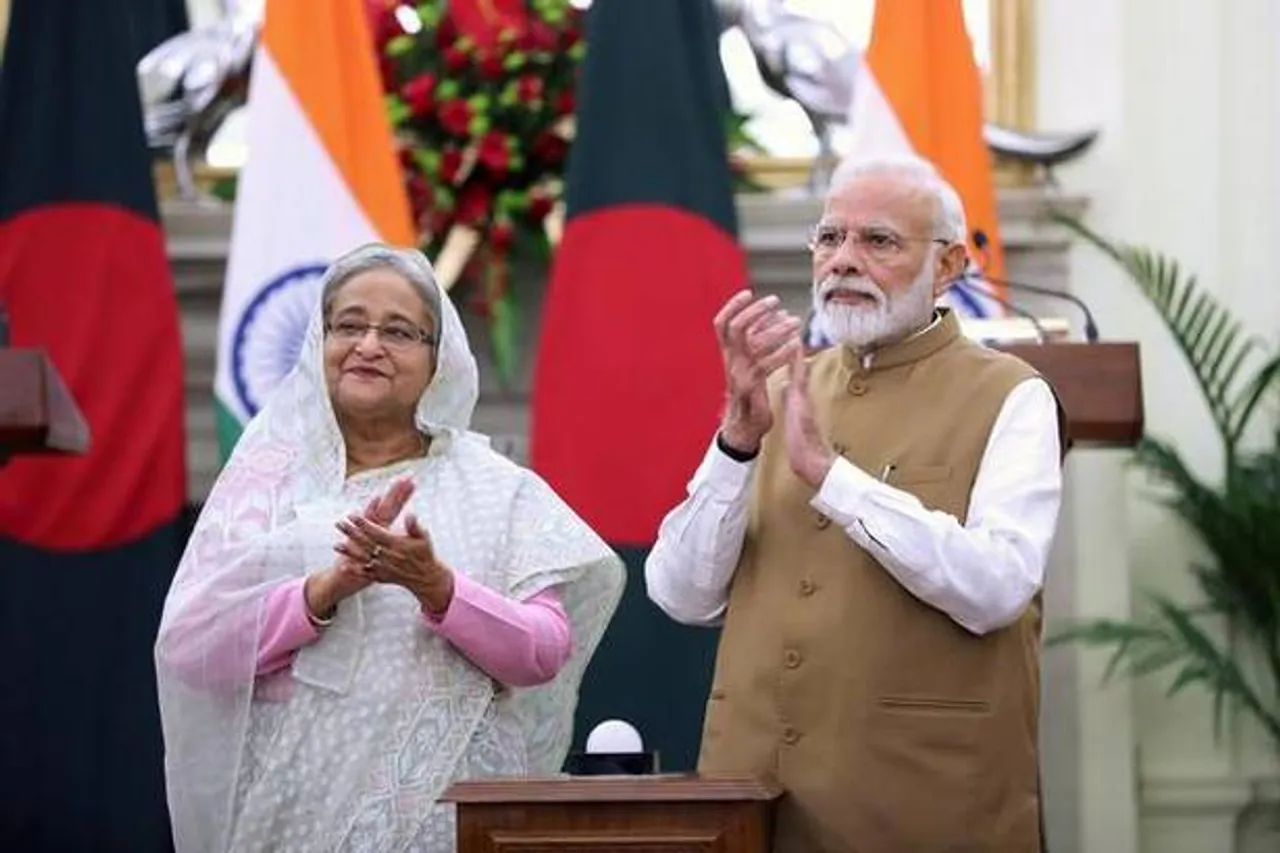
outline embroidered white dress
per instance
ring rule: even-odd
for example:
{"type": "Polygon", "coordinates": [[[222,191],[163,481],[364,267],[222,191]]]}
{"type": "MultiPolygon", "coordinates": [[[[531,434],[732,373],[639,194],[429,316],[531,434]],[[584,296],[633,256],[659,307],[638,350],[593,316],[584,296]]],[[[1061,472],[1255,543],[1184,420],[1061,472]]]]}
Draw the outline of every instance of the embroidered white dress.
{"type": "Polygon", "coordinates": [[[623,572],[618,558],[537,476],[494,453],[483,438],[465,431],[477,394],[475,366],[454,308],[442,297],[441,340],[435,377],[418,407],[419,426],[434,437],[427,457],[346,478],[344,449],[323,382],[319,310],[308,332],[299,364],[248,428],[209,497],[170,590],[156,648],[170,806],[177,851],[415,851],[441,853],[454,850],[453,809],[435,801],[452,780],[497,775],[556,774],[569,747],[578,685],[620,596],[623,572]],[[417,483],[408,511],[418,514],[447,566],[519,600],[556,586],[574,630],[574,655],[553,682],[529,689],[504,689],[425,626],[417,601],[402,588],[376,584],[340,604],[333,623],[317,641],[300,649],[291,669],[255,679],[258,636],[266,595],[278,582],[332,565],[336,519],[357,511],[407,474],[417,483]]]}

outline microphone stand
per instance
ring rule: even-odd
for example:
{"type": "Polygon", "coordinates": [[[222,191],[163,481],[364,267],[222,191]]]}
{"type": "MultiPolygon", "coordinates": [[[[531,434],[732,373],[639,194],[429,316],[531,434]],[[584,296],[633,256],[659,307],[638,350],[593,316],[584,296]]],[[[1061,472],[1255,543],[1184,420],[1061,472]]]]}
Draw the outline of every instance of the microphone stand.
{"type": "MultiPolygon", "coordinates": [[[[995,285],[1037,294],[1070,302],[1079,309],[1084,319],[1084,334],[1087,343],[1096,343],[1099,339],[1099,332],[1092,313],[1086,304],[1077,296],[1069,292],[1011,280],[990,278],[983,273],[982,280],[995,285]]],[[[986,267],[989,261],[989,238],[980,228],[973,231],[973,242],[981,255],[982,267],[986,267]]],[[[993,296],[994,301],[1001,302],[993,296]]]]}
{"type": "Polygon", "coordinates": [[[1030,312],[996,294],[990,288],[983,286],[983,279],[978,279],[970,274],[964,274],[953,281],[952,286],[958,287],[969,293],[977,292],[982,296],[988,298],[1030,322],[1036,333],[1040,345],[1048,342],[1048,334],[1038,319],[1030,312]]]}

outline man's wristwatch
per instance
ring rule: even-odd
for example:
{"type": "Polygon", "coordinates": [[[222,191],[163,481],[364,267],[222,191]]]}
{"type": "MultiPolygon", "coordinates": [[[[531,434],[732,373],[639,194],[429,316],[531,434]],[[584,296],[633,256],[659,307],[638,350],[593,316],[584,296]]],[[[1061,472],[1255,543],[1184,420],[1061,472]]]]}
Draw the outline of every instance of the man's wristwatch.
{"type": "Polygon", "coordinates": [[[716,444],[720,452],[737,462],[742,463],[748,462],[754,460],[758,455],[759,449],[749,452],[745,452],[732,447],[725,441],[722,433],[717,432],[716,439],[716,444]]]}

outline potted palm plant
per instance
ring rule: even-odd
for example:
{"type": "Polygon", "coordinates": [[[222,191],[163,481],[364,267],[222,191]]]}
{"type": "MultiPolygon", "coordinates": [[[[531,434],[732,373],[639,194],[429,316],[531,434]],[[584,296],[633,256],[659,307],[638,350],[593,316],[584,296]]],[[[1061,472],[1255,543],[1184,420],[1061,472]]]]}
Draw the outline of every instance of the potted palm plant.
{"type": "Polygon", "coordinates": [[[1170,696],[1190,688],[1206,689],[1214,701],[1214,736],[1220,737],[1224,708],[1233,706],[1260,724],[1280,757],[1280,419],[1274,404],[1280,401],[1280,356],[1244,330],[1242,322],[1168,258],[1151,250],[1108,241],[1073,218],[1058,216],[1059,222],[1119,264],[1159,315],[1192,372],[1222,445],[1224,465],[1216,478],[1197,476],[1173,444],[1152,434],[1142,438],[1132,460],[1162,486],[1159,499],[1203,542],[1210,559],[1190,566],[1200,600],[1186,605],[1154,592],[1145,595],[1147,606],[1131,619],[1094,619],[1071,624],[1049,636],[1049,644],[1074,642],[1111,651],[1105,679],[1167,674],[1170,696]],[[1243,666],[1240,652],[1246,648],[1261,665],[1243,666]],[[1227,641],[1209,626],[1229,625],[1227,641]]]}

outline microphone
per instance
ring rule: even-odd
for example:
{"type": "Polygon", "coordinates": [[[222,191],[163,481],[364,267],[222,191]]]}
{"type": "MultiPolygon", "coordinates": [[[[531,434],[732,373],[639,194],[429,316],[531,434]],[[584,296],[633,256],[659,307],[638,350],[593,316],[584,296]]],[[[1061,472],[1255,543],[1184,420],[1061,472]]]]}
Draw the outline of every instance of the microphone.
{"type": "MultiPolygon", "coordinates": [[[[1076,306],[1084,316],[1084,334],[1087,342],[1094,343],[1099,340],[1099,333],[1092,313],[1083,300],[1070,292],[1015,281],[991,278],[983,275],[981,279],[996,285],[1055,298],[1069,302],[1076,306]]],[[[988,259],[990,242],[988,235],[982,229],[973,229],[973,242],[981,255],[984,268],[988,259]]],[[[984,287],[983,292],[999,304],[1005,304],[984,287]]]]}
{"type": "Polygon", "coordinates": [[[1029,321],[1036,333],[1039,344],[1045,344],[1048,339],[1047,333],[1040,322],[1032,313],[1010,301],[1003,298],[987,287],[982,286],[982,280],[967,272],[952,281],[952,285],[959,288],[966,293],[977,292],[983,296],[1010,310],[1020,317],[1029,321]]]}
{"type": "Polygon", "coordinates": [[[659,773],[659,755],[656,749],[645,749],[640,735],[632,725],[622,720],[613,719],[602,722],[588,735],[584,750],[580,752],[571,752],[566,761],[565,769],[572,776],[626,775],[651,775],[659,773]]]}

